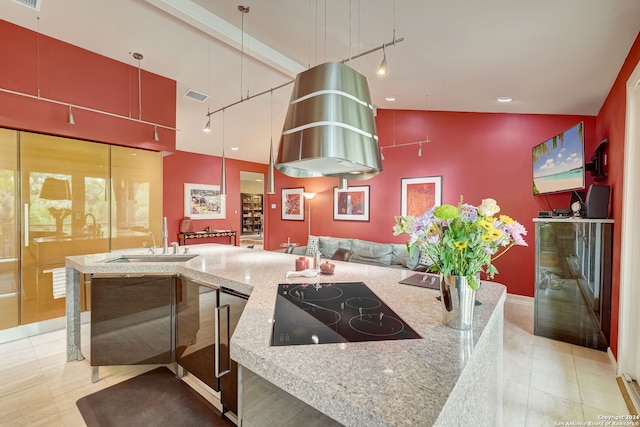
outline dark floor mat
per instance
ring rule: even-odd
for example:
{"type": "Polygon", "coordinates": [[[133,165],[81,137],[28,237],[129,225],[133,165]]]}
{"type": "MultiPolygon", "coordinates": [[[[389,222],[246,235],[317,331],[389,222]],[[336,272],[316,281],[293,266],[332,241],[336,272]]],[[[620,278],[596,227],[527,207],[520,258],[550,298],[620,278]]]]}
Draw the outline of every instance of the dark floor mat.
{"type": "Polygon", "coordinates": [[[161,367],[79,399],[76,403],[88,427],[121,426],[236,426],[205,399],[165,367],[161,367]]]}

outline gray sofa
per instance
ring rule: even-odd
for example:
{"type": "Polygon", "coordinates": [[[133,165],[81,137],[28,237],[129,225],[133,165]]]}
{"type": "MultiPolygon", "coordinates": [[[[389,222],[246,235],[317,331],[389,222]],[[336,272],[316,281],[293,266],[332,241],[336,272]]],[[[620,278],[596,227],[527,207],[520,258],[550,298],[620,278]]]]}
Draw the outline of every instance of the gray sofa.
{"type": "Polygon", "coordinates": [[[422,258],[418,250],[411,258],[407,249],[406,244],[386,243],[381,243],[357,239],[345,238],[326,236],[310,236],[306,246],[300,246],[293,249],[293,254],[304,255],[315,255],[316,250],[320,252],[321,258],[329,259],[339,249],[344,249],[353,251],[350,261],[360,263],[398,268],[407,268],[413,270],[417,269],[421,265],[426,265],[427,261],[424,256],[422,258]]]}

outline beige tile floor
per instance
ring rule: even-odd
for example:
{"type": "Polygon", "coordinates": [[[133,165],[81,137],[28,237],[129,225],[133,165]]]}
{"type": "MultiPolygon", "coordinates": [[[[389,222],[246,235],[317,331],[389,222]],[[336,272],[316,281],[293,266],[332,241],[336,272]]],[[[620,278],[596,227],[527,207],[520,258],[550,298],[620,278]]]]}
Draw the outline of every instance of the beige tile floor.
{"type": "Polygon", "coordinates": [[[534,310],[532,300],[524,300],[517,298],[507,298],[505,306],[503,414],[504,426],[521,426],[532,427],[566,425],[587,425],[601,421],[598,417],[606,415],[628,415],[629,413],[617,383],[614,369],[607,353],[571,344],[533,335],[533,316],[534,310]]]}
{"type": "MultiPolygon", "coordinates": [[[[606,353],[532,335],[533,327],[533,307],[532,302],[509,298],[505,306],[504,359],[504,391],[503,410],[505,427],[520,426],[556,426],[560,422],[596,421],[599,415],[620,415],[629,413],[616,383],[614,370],[606,353]]],[[[0,426],[85,426],[75,404],[79,398],[153,368],[148,366],[100,368],[101,382],[91,383],[91,369],[87,360],[66,363],[65,330],[60,330],[0,345],[0,426]]],[[[83,326],[83,343],[89,343],[88,327],[83,326]]],[[[90,349],[84,345],[83,352],[88,355],[90,349]]]]}

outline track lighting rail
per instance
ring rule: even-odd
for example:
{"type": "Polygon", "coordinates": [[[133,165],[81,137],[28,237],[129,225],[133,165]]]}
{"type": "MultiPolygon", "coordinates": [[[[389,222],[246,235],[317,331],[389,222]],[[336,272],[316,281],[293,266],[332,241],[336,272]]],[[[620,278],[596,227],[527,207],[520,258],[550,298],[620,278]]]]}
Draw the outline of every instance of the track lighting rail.
{"type": "Polygon", "coordinates": [[[395,144],[387,146],[380,146],[381,150],[392,148],[407,146],[418,145],[424,144],[433,142],[429,139],[425,139],[427,140],[422,140],[418,141],[403,143],[399,144],[395,144]]]}
{"type": "MultiPolygon", "coordinates": [[[[212,115],[229,108],[242,103],[249,100],[266,94],[274,91],[291,84],[295,82],[295,79],[294,79],[279,85],[271,88],[256,94],[248,96],[230,104],[224,106],[213,111],[208,112],[205,116],[208,118],[212,115]]],[[[402,38],[396,39],[394,34],[394,39],[390,42],[381,45],[355,55],[349,58],[344,59],[339,62],[343,63],[347,63],[356,59],[378,51],[394,45],[405,40],[402,38]]]]}
{"type": "Polygon", "coordinates": [[[156,123],[134,118],[130,116],[126,116],[92,108],[47,98],[39,96],[11,90],[3,88],[0,88],[0,92],[11,94],[54,104],[66,106],[77,109],[91,112],[117,118],[124,119],[165,129],[176,131],[180,131],[180,129],[156,123]]]}
{"type": "Polygon", "coordinates": [[[354,60],[367,55],[378,51],[394,45],[403,41],[404,41],[404,38],[395,39],[395,37],[392,41],[371,49],[360,53],[353,56],[349,58],[346,58],[339,62],[343,63],[347,63],[354,60]]]}

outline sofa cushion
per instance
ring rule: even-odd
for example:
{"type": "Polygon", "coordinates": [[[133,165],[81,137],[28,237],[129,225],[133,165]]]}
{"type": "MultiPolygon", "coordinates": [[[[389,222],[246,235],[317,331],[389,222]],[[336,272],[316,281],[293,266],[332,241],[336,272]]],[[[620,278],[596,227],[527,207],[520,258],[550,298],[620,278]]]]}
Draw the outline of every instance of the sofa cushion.
{"type": "Polygon", "coordinates": [[[393,254],[393,244],[387,244],[353,239],[351,248],[354,252],[352,258],[352,262],[361,262],[388,266],[392,264],[393,254]]]}
{"type": "Polygon", "coordinates": [[[398,264],[410,269],[414,269],[418,264],[419,259],[420,255],[420,251],[416,250],[413,255],[413,257],[410,256],[406,244],[393,244],[393,248],[392,265],[396,265],[398,264]]]}
{"type": "Polygon", "coordinates": [[[352,239],[348,239],[326,236],[319,236],[319,249],[321,256],[325,258],[329,258],[340,248],[348,250],[352,250],[352,239]]]}

